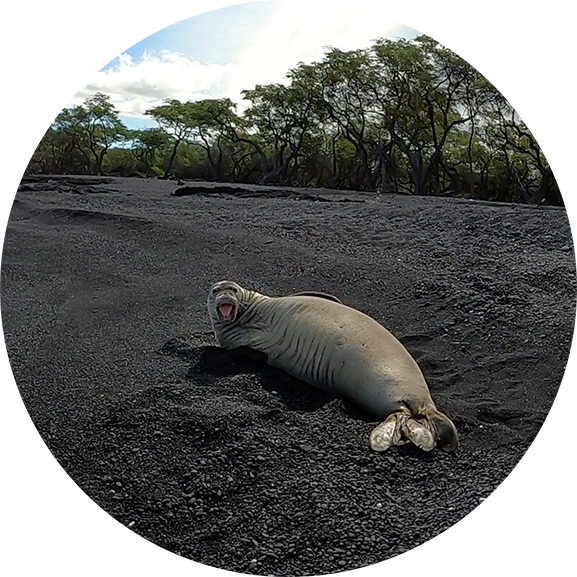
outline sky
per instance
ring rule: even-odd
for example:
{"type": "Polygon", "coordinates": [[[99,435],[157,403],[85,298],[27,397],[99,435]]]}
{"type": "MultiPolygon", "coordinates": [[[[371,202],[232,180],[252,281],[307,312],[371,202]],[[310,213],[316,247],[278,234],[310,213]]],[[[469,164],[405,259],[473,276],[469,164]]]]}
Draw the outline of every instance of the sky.
{"type": "Polygon", "coordinates": [[[577,5],[571,0],[148,0],[0,0],[0,135],[19,135],[30,126],[31,118],[52,115],[60,108],[78,105],[98,91],[109,95],[125,123],[132,128],[154,125],[154,121],[144,116],[144,111],[168,98],[187,100],[228,97],[242,105],[241,91],[259,84],[285,81],[285,73],[297,63],[319,61],[328,47],[350,50],[368,46],[377,38],[411,38],[430,29],[459,27],[466,33],[485,35],[501,44],[513,39],[561,36],[577,31],[577,5]]]}

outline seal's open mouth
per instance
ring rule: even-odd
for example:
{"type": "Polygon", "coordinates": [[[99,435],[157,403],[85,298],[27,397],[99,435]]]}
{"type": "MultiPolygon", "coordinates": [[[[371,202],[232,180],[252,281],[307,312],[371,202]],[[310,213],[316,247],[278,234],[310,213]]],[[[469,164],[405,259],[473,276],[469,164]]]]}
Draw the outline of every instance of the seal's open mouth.
{"type": "Polygon", "coordinates": [[[229,322],[233,320],[233,316],[234,308],[232,304],[227,303],[223,303],[217,306],[218,310],[221,317],[224,322],[229,322]]]}

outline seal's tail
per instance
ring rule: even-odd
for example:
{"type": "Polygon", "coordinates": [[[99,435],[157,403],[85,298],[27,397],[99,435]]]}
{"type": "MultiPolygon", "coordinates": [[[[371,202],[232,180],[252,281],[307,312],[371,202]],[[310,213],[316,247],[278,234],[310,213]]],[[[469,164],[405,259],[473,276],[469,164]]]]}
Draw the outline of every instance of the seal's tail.
{"type": "Polygon", "coordinates": [[[425,410],[425,415],[436,433],[436,446],[441,449],[447,452],[452,452],[458,447],[458,436],[456,428],[453,422],[448,417],[433,406],[428,406],[425,410]]]}
{"type": "Polygon", "coordinates": [[[408,441],[425,451],[430,451],[437,447],[448,452],[454,451],[458,444],[458,436],[455,426],[449,418],[438,410],[431,404],[417,412],[413,412],[406,405],[391,414],[371,432],[370,439],[371,448],[376,451],[383,451],[394,445],[401,445],[408,441]]]}

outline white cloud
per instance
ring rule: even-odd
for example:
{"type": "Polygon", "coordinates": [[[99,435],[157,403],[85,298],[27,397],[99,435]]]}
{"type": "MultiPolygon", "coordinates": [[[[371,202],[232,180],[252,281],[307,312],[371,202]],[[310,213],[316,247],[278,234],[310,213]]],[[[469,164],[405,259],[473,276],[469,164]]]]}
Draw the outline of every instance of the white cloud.
{"type": "Polygon", "coordinates": [[[0,122],[0,136],[22,136],[23,132],[29,129],[29,126],[21,126],[18,124],[11,124],[7,122],[0,122]]]}
{"type": "Polygon", "coordinates": [[[359,0],[352,2],[345,0],[271,0],[262,6],[267,16],[254,31],[253,35],[247,39],[236,60],[244,72],[243,77],[238,79],[243,84],[235,86],[236,89],[251,88],[257,83],[280,82],[287,71],[300,61],[309,62],[321,59],[327,47],[333,46],[347,51],[365,47],[380,37],[410,36],[426,25],[433,27],[456,6],[466,4],[457,0],[359,0]]]}
{"type": "Polygon", "coordinates": [[[64,52],[71,52],[74,50],[78,50],[89,56],[93,53],[90,50],[90,46],[79,36],[75,36],[68,39],[64,47],[64,52]]]}
{"type": "Polygon", "coordinates": [[[511,14],[497,15],[490,19],[474,20],[465,24],[461,29],[468,34],[483,34],[498,44],[507,44],[510,40],[519,39],[536,40],[541,37],[550,38],[568,35],[572,32],[577,32],[577,11],[568,11],[539,17],[529,16],[521,14],[511,14]]]}
{"type": "MultiPolygon", "coordinates": [[[[400,24],[386,17],[386,7],[371,6],[363,8],[364,0],[342,4],[337,2],[330,5],[313,3],[306,10],[296,8],[298,2],[277,2],[275,11],[264,20],[260,33],[242,39],[244,48],[230,55],[228,64],[206,64],[185,55],[167,51],[158,53],[146,52],[138,62],[127,54],[121,54],[112,65],[97,73],[89,83],[75,95],[71,104],[78,104],[99,90],[109,96],[123,117],[143,118],[146,110],[161,103],[164,99],[173,98],[182,101],[227,97],[242,105],[241,91],[261,84],[284,81],[286,72],[300,61],[309,62],[321,59],[327,46],[333,46],[346,50],[366,47],[377,37],[386,36],[394,38],[400,29],[400,24]]],[[[242,34],[242,24],[238,22],[238,34],[242,34]]]]}
{"type": "Polygon", "coordinates": [[[172,98],[184,101],[213,97],[230,96],[227,86],[232,78],[238,75],[236,64],[219,65],[213,64],[207,65],[179,54],[163,51],[159,54],[145,53],[138,63],[129,54],[121,54],[111,66],[97,73],[89,83],[75,95],[71,104],[78,104],[96,92],[102,92],[111,96],[112,101],[123,116],[142,117],[146,109],[159,104],[165,99],[172,98]]]}
{"type": "MultiPolygon", "coordinates": [[[[468,2],[456,0],[358,0],[354,3],[341,0],[257,0],[251,3],[250,15],[242,22],[227,47],[228,58],[219,58],[224,64],[209,64],[177,52],[144,52],[140,58],[121,52],[114,55],[111,66],[105,69],[81,69],[70,75],[57,71],[7,84],[7,88],[18,95],[52,101],[63,107],[78,104],[98,91],[108,94],[123,116],[142,117],[145,110],[160,103],[166,98],[176,98],[182,101],[226,96],[239,101],[241,90],[259,83],[282,82],[287,71],[301,61],[309,62],[321,59],[326,48],[332,46],[345,50],[366,47],[378,37],[410,37],[423,31],[446,26],[468,2]]],[[[576,29],[577,12],[566,11],[545,16],[503,15],[469,21],[462,28],[464,32],[483,34],[501,44],[515,38],[565,35],[576,29]]],[[[76,36],[67,42],[68,50],[80,50],[89,55],[90,48],[80,37],[76,36]]],[[[203,28],[202,45],[209,45],[220,36],[209,28],[203,28]]],[[[233,31],[224,15],[226,29],[233,31]]]]}

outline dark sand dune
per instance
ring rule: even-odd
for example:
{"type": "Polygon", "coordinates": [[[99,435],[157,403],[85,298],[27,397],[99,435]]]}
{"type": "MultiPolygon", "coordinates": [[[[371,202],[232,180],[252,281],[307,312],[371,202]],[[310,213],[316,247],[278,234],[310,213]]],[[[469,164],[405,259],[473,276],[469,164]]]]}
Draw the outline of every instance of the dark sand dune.
{"type": "Polygon", "coordinates": [[[566,213],[561,209],[477,203],[461,200],[315,191],[312,195],[365,202],[295,202],[296,191],[258,194],[259,187],[226,186],[247,191],[245,195],[206,183],[186,183],[202,193],[174,196],[178,183],[140,180],[55,177],[24,182],[15,202],[6,236],[2,262],[2,315],[9,356],[23,399],[48,448],[85,492],[121,523],[160,546],[206,564],[254,574],[303,575],[333,572],[373,564],[412,548],[450,527],[488,497],[522,457],[546,416],[561,381],[572,335],[575,303],[575,262],[566,213]],[[303,290],[325,291],[377,318],[398,336],[422,366],[437,404],[454,419],[462,440],[456,454],[425,454],[406,446],[375,455],[366,441],[374,420],[353,406],[265,366],[216,348],[204,304],[209,284],[224,277],[275,296],[303,290]]]}
{"type": "Polygon", "coordinates": [[[263,187],[253,188],[249,188],[242,186],[233,186],[212,184],[208,186],[195,183],[197,184],[181,186],[174,191],[173,196],[181,197],[184,196],[205,196],[214,197],[218,195],[227,195],[239,198],[273,198],[277,199],[282,198],[296,200],[300,200],[320,202],[353,202],[362,203],[367,202],[363,199],[346,196],[341,193],[333,190],[329,196],[323,196],[294,188],[267,188],[263,187]]]}

